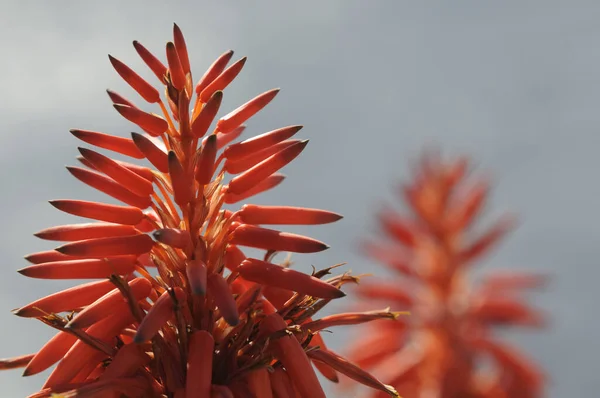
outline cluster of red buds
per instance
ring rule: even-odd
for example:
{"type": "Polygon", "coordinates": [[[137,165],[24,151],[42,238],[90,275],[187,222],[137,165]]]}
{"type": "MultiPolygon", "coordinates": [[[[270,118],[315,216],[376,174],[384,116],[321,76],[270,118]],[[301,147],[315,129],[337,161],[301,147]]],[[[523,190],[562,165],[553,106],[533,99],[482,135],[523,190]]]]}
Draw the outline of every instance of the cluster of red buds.
{"type": "Polygon", "coordinates": [[[277,252],[314,253],[329,247],[316,239],[262,227],[283,224],[306,225],[332,223],[342,217],[329,211],[298,207],[245,205],[235,212],[224,208],[279,185],[285,177],[277,172],[301,153],[308,141],[292,139],[302,126],[283,127],[234,144],[246,127],[242,124],[272,101],[280,90],[269,90],[215,121],[225,89],[243,69],[246,57],[228,66],[234,52],[223,53],[210,67],[194,87],[187,48],[181,31],[175,24],[173,41],[166,44],[166,66],[140,43],[134,40],[135,50],[165,88],[164,95],[117,58],[109,57],[114,69],[147,103],[159,105],[161,114],[150,113],[114,91],[107,91],[116,111],[143,131],[127,138],[74,128],[72,135],[91,145],[149,163],[148,167],[113,159],[92,149],[79,148],[81,167],[67,167],[70,173],[85,184],[125,204],[118,205],[78,200],[54,200],[49,203],[64,212],[96,221],[48,228],[36,234],[41,239],[66,242],[56,249],[26,256],[31,265],[18,272],[33,279],[94,280],[44,297],[14,311],[17,316],[35,318],[57,330],[57,334],[34,354],[1,361],[0,369],[24,367],[24,376],[35,375],[57,364],[40,391],[30,397],[59,397],[278,398],[316,398],[325,396],[314,369],[336,382],[339,372],[388,395],[397,396],[396,391],[327,348],[320,334],[322,329],[383,319],[395,319],[400,315],[389,310],[340,314],[317,319],[314,315],[330,301],[345,296],[340,288],[359,279],[347,273],[328,277],[333,266],[309,275],[289,268],[289,261],[279,265],[272,261],[277,252]],[[240,247],[265,250],[264,258],[247,258],[240,247]]]}
{"type": "MultiPolygon", "coordinates": [[[[363,247],[366,254],[384,264],[398,276],[384,280],[366,281],[355,289],[362,303],[384,302],[396,308],[410,310],[411,316],[399,318],[397,322],[373,323],[360,336],[367,336],[351,346],[349,356],[357,365],[369,370],[381,380],[393,386],[405,397],[484,398],[534,398],[542,395],[543,377],[539,368],[514,348],[499,341],[493,334],[494,327],[518,326],[541,327],[545,322],[541,313],[527,305],[520,296],[525,289],[541,287],[547,281],[543,275],[518,271],[503,271],[490,274],[479,284],[473,285],[469,279],[473,264],[489,251],[514,226],[514,218],[504,216],[482,234],[473,233],[473,227],[488,197],[489,183],[484,178],[472,183],[467,180],[468,160],[464,158],[446,162],[436,153],[427,153],[421,158],[411,182],[401,187],[399,194],[409,206],[410,214],[403,217],[390,207],[383,207],[377,218],[386,239],[366,242],[363,247]]],[[[374,391],[370,397],[383,396],[374,391]]]]}

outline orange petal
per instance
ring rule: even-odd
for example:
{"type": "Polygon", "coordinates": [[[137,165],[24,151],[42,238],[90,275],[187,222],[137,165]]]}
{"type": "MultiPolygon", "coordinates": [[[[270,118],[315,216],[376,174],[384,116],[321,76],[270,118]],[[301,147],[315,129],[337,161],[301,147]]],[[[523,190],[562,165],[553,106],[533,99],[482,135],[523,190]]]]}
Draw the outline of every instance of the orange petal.
{"type": "MultiPolygon", "coordinates": [[[[206,103],[215,92],[221,91],[230,84],[241,71],[246,61],[246,57],[243,57],[221,73],[200,92],[199,98],[202,103],[206,103]]],[[[195,89],[198,90],[198,85],[195,89]]]]}
{"type": "Polygon", "coordinates": [[[167,322],[173,315],[177,305],[185,300],[185,295],[181,288],[177,287],[172,291],[166,290],[153,305],[140,324],[134,338],[134,342],[139,344],[147,341],[153,338],[158,332],[167,322]],[[173,295],[176,301],[173,301],[173,295]]]}
{"type": "Polygon", "coordinates": [[[391,305],[397,306],[408,307],[412,306],[413,302],[413,297],[409,290],[404,286],[396,282],[385,282],[379,281],[375,283],[370,283],[366,282],[359,285],[356,290],[356,294],[362,299],[376,300],[380,300],[391,305]]]}
{"type": "MultiPolygon", "coordinates": [[[[339,383],[339,378],[337,372],[333,368],[326,364],[319,361],[313,360],[311,361],[317,370],[325,377],[329,380],[335,383],[339,383]]],[[[324,350],[328,349],[327,348],[323,339],[320,333],[313,335],[308,347],[319,347],[324,350]]],[[[311,320],[309,317],[309,321],[311,320]]]]}
{"type": "Polygon", "coordinates": [[[254,370],[248,373],[246,377],[248,384],[249,390],[255,397],[268,398],[273,398],[273,394],[270,381],[269,374],[266,368],[259,368],[261,369],[254,370]]]}
{"type": "Polygon", "coordinates": [[[153,232],[153,237],[158,241],[162,243],[173,247],[178,248],[184,249],[190,247],[192,243],[191,238],[188,231],[172,228],[163,228],[165,229],[160,229],[153,232]]]}
{"type": "MultiPolygon", "coordinates": [[[[270,340],[269,347],[273,352],[276,358],[283,364],[295,386],[301,394],[302,397],[325,398],[325,394],[304,350],[296,338],[285,334],[284,336],[270,340]]],[[[266,316],[260,324],[260,328],[263,333],[271,334],[282,331],[287,328],[287,324],[279,314],[275,313],[266,316]]]]}
{"type": "Polygon", "coordinates": [[[239,316],[236,303],[229,286],[226,280],[219,274],[211,274],[208,276],[207,283],[208,291],[214,300],[221,313],[221,315],[229,325],[236,326],[239,322],[239,316]]]}
{"type": "Polygon", "coordinates": [[[294,291],[303,294],[315,297],[332,299],[346,296],[341,290],[319,279],[304,273],[263,261],[251,258],[246,258],[238,268],[238,271],[243,278],[250,281],[270,286],[273,286],[294,291]]]}
{"type": "Polygon", "coordinates": [[[314,239],[300,235],[273,230],[245,224],[236,228],[231,238],[230,243],[238,245],[251,247],[268,250],[285,251],[300,253],[311,253],[325,250],[330,247],[324,243],[314,239]]]}
{"type": "Polygon", "coordinates": [[[132,157],[138,159],[144,158],[144,155],[140,152],[131,139],[109,135],[103,133],[85,130],[75,129],[71,129],[70,132],[76,137],[87,143],[132,157]]]}
{"type": "Polygon", "coordinates": [[[31,360],[24,371],[23,376],[29,376],[37,374],[47,369],[60,360],[78,340],[76,336],[66,332],[59,332],[45,344],[31,360]]]}
{"type": "MultiPolygon", "coordinates": [[[[80,329],[87,327],[119,311],[129,311],[127,300],[118,288],[116,288],[99,298],[76,315],[66,326],[67,328],[80,329]]],[[[151,283],[146,278],[136,278],[128,282],[132,296],[138,301],[147,298],[152,287],[151,283]]]]}
{"type": "Polygon", "coordinates": [[[144,197],[135,194],[120,184],[108,177],[95,171],[84,169],[83,168],[67,166],[67,170],[76,178],[82,182],[116,199],[129,205],[142,209],[149,207],[151,203],[151,197],[148,195],[144,197]]]}
{"type": "Polygon", "coordinates": [[[271,189],[279,185],[285,179],[285,175],[277,173],[274,173],[265,179],[255,185],[251,188],[244,192],[240,194],[234,194],[230,192],[226,192],[224,198],[224,202],[228,204],[232,204],[237,203],[251,197],[271,189]]]}
{"type": "Polygon", "coordinates": [[[238,174],[251,168],[273,155],[291,146],[303,142],[300,140],[287,140],[266,148],[260,151],[251,154],[243,158],[234,160],[228,159],[225,161],[224,168],[229,174],[238,174]]]}
{"type": "Polygon", "coordinates": [[[251,138],[236,144],[233,144],[224,151],[224,156],[228,159],[234,160],[243,158],[290,138],[298,132],[304,126],[297,125],[293,126],[289,126],[277,129],[251,138]]]}
{"type": "Polygon", "coordinates": [[[151,250],[155,242],[147,235],[143,234],[135,234],[137,235],[121,236],[104,238],[90,239],[68,243],[56,249],[59,252],[69,255],[94,257],[107,256],[136,255],[136,257],[151,250]]]}
{"type": "Polygon", "coordinates": [[[38,264],[24,268],[17,271],[23,275],[34,278],[51,279],[90,279],[107,278],[114,274],[119,275],[126,275],[134,271],[135,265],[135,256],[124,256],[120,257],[97,259],[81,259],[66,261],[58,261],[38,264]]]}
{"type": "Polygon", "coordinates": [[[35,355],[35,354],[26,355],[12,358],[4,359],[0,359],[0,370],[16,369],[17,368],[26,367],[31,360],[35,355]]]}
{"type": "Polygon", "coordinates": [[[226,249],[224,260],[225,266],[231,271],[235,271],[237,268],[246,257],[244,253],[236,246],[229,244],[226,249]]]}
{"type": "Polygon", "coordinates": [[[141,349],[139,345],[133,344],[126,344],[120,348],[110,364],[102,374],[99,379],[104,380],[114,379],[127,376],[133,376],[138,370],[142,369],[150,362],[151,358],[141,349]]]}
{"type": "Polygon", "coordinates": [[[120,104],[114,104],[113,107],[126,119],[137,125],[149,134],[156,137],[164,133],[168,130],[168,124],[164,119],[157,115],[144,112],[138,108],[120,104]]]}
{"type": "Polygon", "coordinates": [[[50,204],[60,210],[74,215],[98,220],[127,225],[134,225],[140,222],[144,216],[143,212],[138,207],[122,206],[101,203],[75,200],[52,200],[50,204]]]}
{"type": "Polygon", "coordinates": [[[280,206],[264,206],[245,204],[238,213],[241,221],[248,224],[269,224],[310,225],[331,223],[341,219],[341,215],[331,212],[323,210],[298,207],[280,206]]]}
{"type": "Polygon", "coordinates": [[[173,189],[175,202],[181,206],[185,206],[192,200],[193,194],[193,184],[186,172],[182,166],[174,151],[170,151],[168,155],[169,170],[169,174],[171,178],[171,184],[173,189]]]}
{"type": "Polygon", "coordinates": [[[150,103],[156,103],[160,101],[160,96],[158,91],[152,86],[126,65],[117,59],[109,55],[109,60],[119,75],[135,90],[147,101],[150,103]]]}
{"type": "Polygon", "coordinates": [[[44,251],[35,253],[25,256],[25,259],[31,263],[36,264],[66,260],[71,260],[79,258],[77,257],[71,256],[60,253],[54,250],[50,250],[48,251],[44,251]]]}
{"type": "Polygon", "coordinates": [[[307,140],[295,144],[271,156],[250,169],[232,179],[229,184],[228,191],[233,194],[241,194],[254,187],[262,181],[286,165],[299,155],[308,143],[307,140]]]}
{"type": "Polygon", "coordinates": [[[164,77],[166,74],[167,70],[166,66],[151,53],[141,44],[137,41],[133,41],[133,45],[135,49],[142,59],[148,66],[153,72],[161,82],[164,82],[164,77]]]}
{"type": "Polygon", "coordinates": [[[325,363],[341,373],[365,385],[386,393],[394,397],[400,397],[393,387],[385,385],[367,372],[363,370],[336,354],[330,351],[318,350],[313,350],[307,353],[310,358],[311,358],[325,363]]]}
{"type": "Polygon", "coordinates": [[[186,80],[184,73],[178,53],[174,43],[168,42],[166,46],[166,51],[167,59],[169,67],[169,74],[174,88],[180,91],[184,89],[186,80]]]}
{"type": "Polygon", "coordinates": [[[284,369],[280,367],[276,367],[274,371],[270,373],[270,383],[272,391],[277,398],[296,398],[296,394],[292,385],[292,382],[284,369]]]}
{"type": "Polygon", "coordinates": [[[228,50],[220,56],[213,63],[207,70],[197,84],[195,88],[195,93],[199,96],[202,91],[224,70],[227,64],[233,56],[233,50],[228,50]]]}
{"type": "Polygon", "coordinates": [[[227,133],[239,126],[270,103],[278,93],[280,89],[273,89],[259,95],[236,109],[223,117],[217,122],[217,130],[224,133],[227,133]]]}
{"type": "Polygon", "coordinates": [[[89,305],[100,297],[112,290],[114,286],[112,282],[108,280],[104,280],[76,286],[44,297],[18,309],[12,312],[16,315],[24,317],[37,317],[52,313],[57,313],[77,309],[89,305]]]}
{"type": "Polygon", "coordinates": [[[112,90],[108,89],[107,88],[107,93],[114,104],[120,104],[127,105],[132,107],[136,107],[136,105],[132,102],[128,100],[121,95],[112,90]]]}
{"type": "Polygon", "coordinates": [[[168,173],[168,157],[166,153],[152,142],[153,141],[141,134],[136,133],[132,133],[133,142],[146,159],[160,171],[164,173],[168,173]]]}
{"type": "Polygon", "coordinates": [[[264,286],[263,290],[262,290],[264,297],[268,299],[270,303],[274,305],[278,309],[282,308],[284,305],[294,294],[292,290],[284,289],[279,287],[271,286],[264,286]]]}
{"type": "Polygon", "coordinates": [[[379,221],[383,229],[401,243],[409,247],[414,247],[415,243],[415,237],[411,223],[401,217],[390,209],[383,209],[379,212],[378,217],[379,221]]]}
{"type": "Polygon", "coordinates": [[[210,183],[214,172],[216,155],[217,150],[216,143],[216,134],[211,134],[202,147],[197,161],[195,177],[199,184],[206,185],[210,183]]]}
{"type": "Polygon", "coordinates": [[[460,255],[462,261],[466,263],[474,260],[489,250],[511,230],[513,229],[516,222],[512,217],[506,217],[501,219],[486,232],[468,246],[460,255]]]}
{"type": "Polygon", "coordinates": [[[211,388],[211,393],[210,398],[236,398],[233,393],[231,389],[229,387],[221,385],[212,385],[211,388]]]}
{"type": "Polygon", "coordinates": [[[34,234],[38,238],[57,241],[74,241],[97,238],[123,236],[136,234],[136,230],[134,226],[99,222],[95,223],[73,224],[53,227],[45,229],[34,234]]]}
{"type": "Polygon", "coordinates": [[[206,331],[200,330],[191,334],[189,342],[189,349],[188,368],[186,382],[186,398],[211,398],[212,365],[214,352],[214,341],[212,335],[206,331]]]}
{"type": "Polygon", "coordinates": [[[202,261],[197,259],[187,261],[186,272],[192,293],[192,294],[197,295],[203,295],[206,293],[207,283],[207,272],[206,265],[202,261]]]}
{"type": "Polygon", "coordinates": [[[187,76],[187,74],[191,73],[190,64],[187,48],[183,34],[181,30],[176,23],[173,27],[174,43],[184,76],[187,76]]]}
{"type": "Polygon", "coordinates": [[[96,169],[104,173],[138,196],[145,197],[149,195],[153,192],[153,188],[152,183],[134,172],[120,165],[113,160],[97,152],[84,148],[79,148],[79,151],[84,158],[91,162],[96,169]]]}
{"type": "Polygon", "coordinates": [[[220,107],[222,101],[223,95],[222,91],[216,91],[208,100],[198,115],[192,123],[192,135],[197,138],[203,137],[205,135],[213,121],[220,107]]]}
{"type": "Polygon", "coordinates": [[[242,125],[237,128],[232,131],[232,132],[225,134],[221,133],[217,133],[217,150],[219,150],[225,147],[231,142],[238,138],[242,134],[246,127],[245,125],[242,125]]]}

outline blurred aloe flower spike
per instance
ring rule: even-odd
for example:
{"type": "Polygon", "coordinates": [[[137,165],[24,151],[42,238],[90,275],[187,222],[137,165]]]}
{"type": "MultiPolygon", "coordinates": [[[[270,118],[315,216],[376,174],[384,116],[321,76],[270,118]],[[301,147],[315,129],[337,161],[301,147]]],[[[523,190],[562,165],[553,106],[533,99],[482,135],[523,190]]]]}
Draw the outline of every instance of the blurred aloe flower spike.
{"type": "Polygon", "coordinates": [[[87,144],[128,157],[148,160],[145,166],[115,159],[88,148],[79,148],[81,166],[67,168],[80,181],[122,203],[118,205],[78,200],[54,200],[49,203],[64,212],[96,221],[52,227],[35,234],[42,239],[63,242],[59,248],[26,256],[31,265],[18,271],[28,277],[48,279],[90,279],[94,280],[44,297],[13,311],[17,316],[35,318],[57,330],[57,334],[34,354],[0,361],[0,369],[24,368],[24,376],[35,375],[57,364],[40,391],[30,397],[136,397],[197,398],[238,397],[317,398],[325,396],[314,368],[335,382],[340,372],[394,397],[395,391],[327,349],[320,335],[321,329],[399,316],[389,310],[314,319],[317,312],[332,300],[346,296],[340,288],[345,284],[359,281],[347,273],[325,279],[333,267],[307,275],[271,261],[278,251],[308,253],[323,251],[329,247],[318,240],[261,226],[286,224],[313,225],[335,222],[342,216],[325,210],[283,206],[244,205],[237,211],[223,209],[224,204],[235,204],[279,185],[285,177],[277,172],[304,151],[308,141],[292,139],[302,126],[284,127],[235,143],[245,128],[244,123],[271,102],[280,90],[269,90],[218,119],[224,90],[244,68],[245,57],[227,67],[234,52],[221,54],[194,87],[186,43],[180,29],[175,24],[173,41],[166,44],[166,65],[136,40],[132,45],[165,89],[163,93],[115,57],[108,57],[115,70],[148,105],[140,106],[111,90],[107,91],[116,111],[139,129],[128,138],[74,128],[70,133],[87,144]],[[247,258],[240,246],[267,251],[260,259],[247,258]],[[157,114],[146,110],[152,104],[157,114]]]}
{"type": "MultiPolygon", "coordinates": [[[[547,280],[542,275],[517,271],[490,274],[479,284],[471,285],[469,277],[472,265],[490,251],[514,225],[514,218],[502,217],[482,233],[473,233],[474,225],[483,208],[488,195],[489,185],[483,178],[472,183],[467,181],[468,161],[464,157],[445,163],[439,154],[431,152],[423,155],[410,183],[402,186],[399,193],[408,205],[410,215],[402,216],[387,206],[378,213],[378,221],[385,239],[366,241],[362,247],[365,254],[384,264],[395,274],[397,279],[364,282],[355,289],[362,304],[382,302],[396,309],[410,309],[411,316],[401,318],[396,322],[369,325],[361,335],[367,337],[349,347],[349,357],[407,397],[487,398],[506,397],[534,398],[542,395],[544,381],[541,370],[517,350],[498,340],[492,333],[492,327],[515,326],[541,327],[545,323],[541,313],[525,303],[519,295],[526,289],[541,287],[547,280]],[[492,366],[481,367],[482,362],[492,366]]],[[[381,396],[375,393],[371,397],[381,396]]]]}

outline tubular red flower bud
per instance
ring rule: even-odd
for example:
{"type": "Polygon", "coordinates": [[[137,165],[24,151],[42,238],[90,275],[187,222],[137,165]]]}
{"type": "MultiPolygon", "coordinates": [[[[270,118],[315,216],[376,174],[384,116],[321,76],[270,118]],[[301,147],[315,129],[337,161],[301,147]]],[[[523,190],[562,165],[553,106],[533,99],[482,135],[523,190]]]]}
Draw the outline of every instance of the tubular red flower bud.
{"type": "Polygon", "coordinates": [[[246,127],[245,125],[242,125],[227,134],[219,133],[216,134],[217,138],[217,151],[225,147],[230,143],[238,138],[244,131],[246,127]]]}
{"type": "Polygon", "coordinates": [[[249,390],[255,397],[273,398],[273,394],[270,383],[269,374],[266,368],[260,368],[249,373],[247,377],[248,384],[249,390]]]}
{"type": "Polygon", "coordinates": [[[282,206],[270,206],[248,205],[242,207],[238,214],[242,222],[249,224],[270,224],[275,225],[279,224],[298,225],[305,225],[324,224],[334,222],[340,220],[342,216],[335,213],[323,210],[298,207],[282,206]]]}
{"type": "Polygon", "coordinates": [[[137,235],[122,236],[90,239],[68,243],[56,249],[59,252],[70,255],[94,257],[130,255],[135,255],[137,256],[150,251],[154,244],[153,240],[148,236],[144,234],[135,234],[137,235]]]}
{"type": "MultiPolygon", "coordinates": [[[[128,302],[123,296],[120,290],[116,288],[99,298],[76,315],[66,326],[67,328],[78,329],[87,327],[95,323],[104,318],[108,317],[116,312],[128,312],[128,302]]],[[[133,297],[138,301],[148,297],[152,286],[150,282],[144,278],[136,278],[129,282],[129,287],[133,297]]]]}
{"type": "Polygon", "coordinates": [[[207,70],[197,84],[195,88],[196,95],[199,95],[225,68],[227,64],[231,59],[234,52],[231,50],[229,50],[224,53],[218,58],[213,63],[207,70]]]}
{"type": "Polygon", "coordinates": [[[69,256],[58,252],[54,250],[50,250],[48,251],[44,251],[35,253],[25,256],[25,259],[29,262],[33,264],[37,264],[57,261],[78,259],[78,256],[69,256]]]}
{"type": "Polygon", "coordinates": [[[181,30],[176,23],[173,26],[174,43],[178,57],[180,62],[184,77],[188,75],[191,71],[188,53],[187,48],[183,34],[181,30]]]}
{"type": "Polygon", "coordinates": [[[171,82],[177,90],[183,90],[186,81],[184,72],[177,50],[173,42],[168,42],[166,46],[166,52],[169,68],[169,73],[171,78],[171,82]]]}
{"type": "Polygon", "coordinates": [[[59,332],[43,346],[31,360],[28,364],[23,373],[23,376],[31,376],[39,373],[47,369],[60,360],[78,340],[76,336],[66,332],[59,332]]]}
{"type": "Polygon", "coordinates": [[[208,288],[211,293],[213,298],[223,317],[228,324],[235,327],[239,322],[239,315],[237,310],[237,306],[227,282],[220,274],[212,274],[208,276],[207,284],[208,282],[208,288]]]}
{"type": "Polygon", "coordinates": [[[105,90],[109,96],[109,97],[114,104],[119,104],[126,105],[132,107],[137,107],[134,103],[129,100],[128,100],[121,95],[114,91],[109,89],[105,90]]]}
{"type": "Polygon", "coordinates": [[[107,368],[105,372],[100,375],[99,380],[113,380],[121,377],[132,376],[138,371],[138,369],[143,367],[150,362],[151,358],[141,349],[139,345],[133,344],[125,344],[118,352],[107,368]]]}
{"type": "MultiPolygon", "coordinates": [[[[241,71],[246,61],[246,57],[243,57],[221,73],[201,91],[199,95],[199,99],[202,103],[206,103],[213,95],[216,91],[221,91],[229,85],[241,71]]],[[[198,85],[196,89],[198,91],[198,85]]]]}
{"type": "Polygon", "coordinates": [[[292,383],[286,371],[280,367],[276,367],[270,375],[270,382],[271,388],[273,392],[277,398],[296,398],[296,394],[293,387],[292,383]]]}
{"type": "Polygon", "coordinates": [[[120,201],[132,206],[142,209],[149,207],[151,203],[151,199],[149,195],[143,197],[135,194],[123,186],[112,179],[98,172],[77,167],[72,167],[68,166],[67,169],[73,176],[82,182],[120,201]]]}
{"type": "Polygon", "coordinates": [[[203,107],[198,115],[192,123],[192,135],[197,138],[201,138],[205,135],[219,110],[222,101],[223,95],[222,91],[216,91],[211,96],[203,107]]]}
{"type": "Polygon", "coordinates": [[[144,155],[140,152],[131,139],[124,138],[87,130],[71,129],[70,132],[76,137],[89,144],[113,151],[138,159],[143,159],[144,155]]]}
{"type": "Polygon", "coordinates": [[[75,309],[86,306],[92,303],[97,299],[112,290],[115,286],[108,280],[104,280],[80,285],[46,296],[18,309],[13,311],[14,315],[25,317],[37,317],[52,313],[58,313],[75,309]]]}
{"type": "Polygon", "coordinates": [[[175,202],[181,206],[185,206],[192,199],[193,193],[193,187],[190,180],[190,177],[183,168],[176,154],[171,150],[168,155],[169,171],[173,188],[175,202]]]}
{"type": "Polygon", "coordinates": [[[23,275],[34,278],[51,279],[93,279],[106,278],[113,274],[118,275],[125,275],[130,273],[134,270],[135,264],[135,256],[124,256],[122,257],[96,259],[83,259],[42,263],[30,266],[17,271],[23,275]]]}
{"type": "Polygon", "coordinates": [[[120,165],[116,162],[107,157],[96,152],[85,148],[79,148],[79,151],[85,159],[91,162],[96,169],[104,173],[116,181],[124,186],[129,190],[139,196],[144,197],[150,195],[153,191],[152,183],[130,170],[120,165]]]}
{"type": "Polygon", "coordinates": [[[172,228],[163,228],[165,229],[160,229],[153,232],[153,237],[158,241],[167,245],[177,248],[185,249],[190,247],[192,242],[188,231],[172,228]]]}
{"type": "Polygon", "coordinates": [[[134,226],[100,222],[96,223],[72,224],[48,228],[33,234],[38,238],[57,241],[74,241],[97,238],[124,236],[137,234],[134,226]]]}
{"type": "Polygon", "coordinates": [[[139,344],[147,341],[153,338],[164,325],[173,317],[176,306],[180,304],[185,298],[185,294],[180,288],[176,288],[172,291],[165,291],[157,300],[141,322],[134,337],[134,342],[139,344]]]}
{"type": "Polygon", "coordinates": [[[133,45],[138,54],[153,72],[160,81],[163,82],[167,71],[167,67],[151,53],[141,44],[137,41],[133,40],[133,45]]]}
{"type": "Polygon", "coordinates": [[[197,259],[187,261],[186,274],[188,278],[190,285],[191,292],[195,295],[205,295],[207,287],[207,272],[206,265],[202,261],[197,259]]]}
{"type": "Polygon", "coordinates": [[[168,124],[164,119],[157,115],[144,112],[137,108],[120,104],[114,104],[113,107],[126,119],[137,125],[149,134],[155,137],[159,136],[168,130],[168,124]]]}
{"type": "Polygon", "coordinates": [[[392,312],[387,309],[386,310],[380,311],[359,312],[338,314],[327,316],[315,321],[311,321],[303,324],[303,327],[314,332],[325,329],[333,326],[352,325],[369,322],[374,320],[383,319],[389,319],[394,320],[403,313],[399,312],[392,312]]]}
{"type": "Polygon", "coordinates": [[[287,269],[280,266],[256,259],[248,258],[238,267],[238,271],[243,278],[250,281],[266,285],[279,287],[315,297],[334,299],[346,296],[343,292],[334,286],[314,277],[291,269],[287,269]]]}
{"type": "Polygon", "coordinates": [[[301,143],[301,140],[287,140],[266,148],[260,151],[251,154],[243,158],[235,160],[227,159],[225,162],[224,169],[230,174],[236,174],[241,173],[253,167],[271,156],[292,146],[292,145],[301,143]]]}
{"type": "Polygon", "coordinates": [[[218,130],[224,133],[228,133],[243,123],[255,114],[257,113],[272,101],[278,93],[280,89],[273,89],[259,95],[223,117],[217,122],[217,130],[218,130]]]}
{"type": "Polygon", "coordinates": [[[214,172],[217,147],[216,135],[212,134],[206,141],[206,143],[202,146],[196,167],[195,179],[199,184],[204,185],[210,183],[214,172]]]}
{"type": "Polygon", "coordinates": [[[295,126],[289,126],[277,129],[251,138],[236,144],[229,146],[224,152],[224,156],[228,159],[235,160],[244,158],[290,138],[304,127],[296,124],[295,126]]]}
{"type": "Polygon", "coordinates": [[[241,174],[233,178],[230,182],[228,192],[235,194],[241,194],[255,186],[266,178],[285,166],[301,153],[308,143],[308,139],[297,143],[273,155],[241,174]]]}
{"type": "Polygon", "coordinates": [[[325,250],[330,247],[324,243],[308,237],[263,228],[252,225],[242,225],[235,229],[231,238],[230,243],[238,245],[258,248],[268,250],[296,252],[297,253],[311,253],[325,250]]]}
{"type": "MultiPolygon", "coordinates": [[[[325,395],[307,356],[299,342],[293,337],[285,334],[284,336],[270,340],[270,347],[277,359],[281,361],[294,384],[303,397],[325,398],[325,395]]],[[[281,316],[277,313],[266,316],[261,325],[261,332],[268,334],[273,334],[287,328],[287,325],[281,316]]]]}
{"type": "Polygon", "coordinates": [[[226,192],[224,196],[224,202],[228,204],[232,204],[237,203],[251,197],[271,189],[279,185],[286,178],[284,174],[274,173],[260,182],[255,185],[251,188],[241,194],[234,194],[230,192],[226,192]]]}
{"type": "Polygon", "coordinates": [[[26,355],[7,359],[0,359],[0,370],[4,370],[21,368],[27,366],[28,364],[35,355],[35,354],[26,355]]]}
{"type": "Polygon", "coordinates": [[[126,65],[117,59],[109,55],[109,60],[119,75],[149,103],[155,103],[160,101],[160,96],[157,90],[126,65]]]}
{"type": "Polygon", "coordinates": [[[214,340],[211,334],[203,330],[191,333],[189,345],[188,372],[186,384],[186,398],[206,397],[211,398],[212,367],[214,344],[214,340]]]}
{"type": "Polygon", "coordinates": [[[136,133],[132,133],[133,142],[146,159],[156,167],[160,172],[164,173],[168,173],[168,155],[148,138],[146,136],[136,133]]]}

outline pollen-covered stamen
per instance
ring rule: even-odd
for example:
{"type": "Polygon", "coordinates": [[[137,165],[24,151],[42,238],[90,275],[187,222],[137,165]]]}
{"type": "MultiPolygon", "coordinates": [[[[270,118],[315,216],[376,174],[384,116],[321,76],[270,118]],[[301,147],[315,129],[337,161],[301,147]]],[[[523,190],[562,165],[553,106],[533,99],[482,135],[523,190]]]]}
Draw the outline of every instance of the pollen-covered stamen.
{"type": "Polygon", "coordinates": [[[120,104],[114,104],[113,107],[125,118],[139,127],[152,136],[157,137],[166,132],[169,128],[167,121],[158,115],[147,113],[137,108],[120,104]]]}

